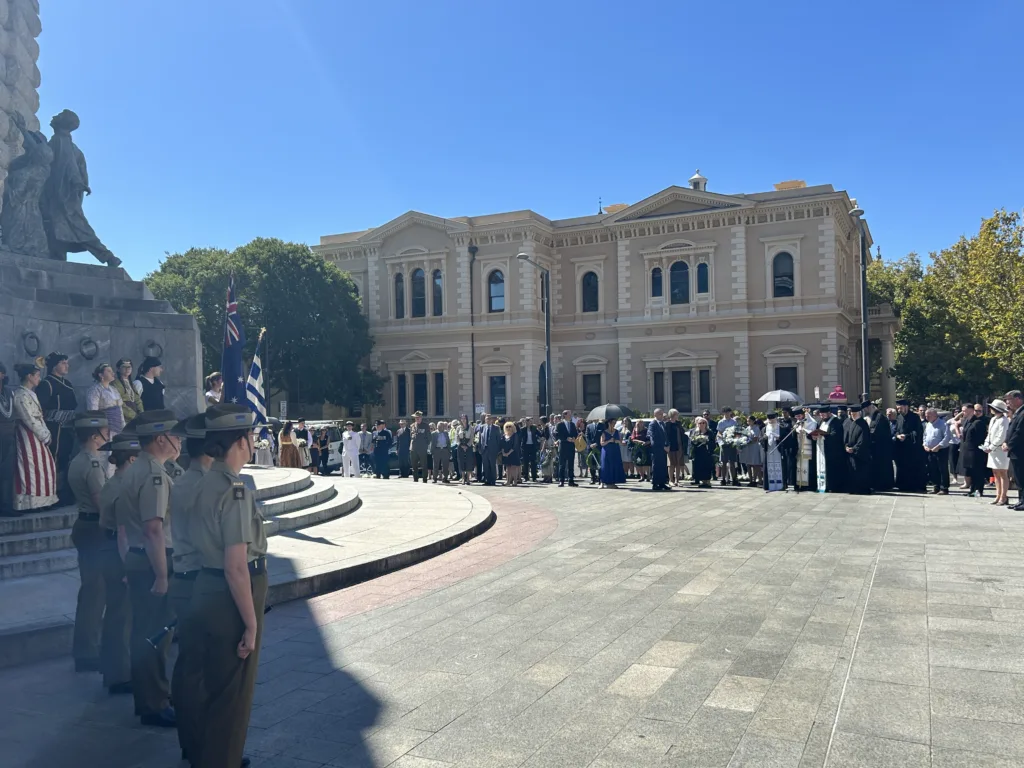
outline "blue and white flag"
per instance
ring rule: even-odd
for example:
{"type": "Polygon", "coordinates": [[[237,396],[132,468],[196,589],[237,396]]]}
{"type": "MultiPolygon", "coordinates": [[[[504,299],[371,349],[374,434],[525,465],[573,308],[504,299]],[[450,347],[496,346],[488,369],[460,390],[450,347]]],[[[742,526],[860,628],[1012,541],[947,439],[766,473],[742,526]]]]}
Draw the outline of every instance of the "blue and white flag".
{"type": "Polygon", "coordinates": [[[245,335],[235,295],[234,277],[232,274],[227,294],[224,344],[222,357],[223,393],[221,402],[239,404],[246,402],[246,383],[243,373],[243,352],[245,341],[245,335]]]}
{"type": "Polygon", "coordinates": [[[252,363],[246,387],[246,395],[249,407],[254,412],[254,424],[267,424],[267,417],[262,369],[259,352],[260,344],[262,340],[263,332],[261,332],[252,363]]]}

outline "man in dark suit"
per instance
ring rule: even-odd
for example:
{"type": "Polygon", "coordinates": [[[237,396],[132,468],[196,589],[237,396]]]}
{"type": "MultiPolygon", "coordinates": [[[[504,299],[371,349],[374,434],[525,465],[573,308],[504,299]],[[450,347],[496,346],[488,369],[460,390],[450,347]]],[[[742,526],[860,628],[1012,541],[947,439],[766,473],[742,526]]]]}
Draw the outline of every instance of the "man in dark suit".
{"type": "Polygon", "coordinates": [[[799,493],[799,487],[796,482],[797,476],[797,462],[799,451],[798,435],[794,433],[795,423],[793,408],[789,406],[783,406],[781,410],[782,416],[779,422],[780,435],[779,452],[782,464],[784,489],[792,488],[799,493]]]}
{"type": "Polygon", "coordinates": [[[537,482],[538,460],[538,451],[541,440],[541,433],[533,423],[531,417],[526,417],[523,425],[518,434],[521,443],[522,469],[522,479],[537,482]]]}
{"type": "Polygon", "coordinates": [[[399,474],[401,478],[406,478],[412,473],[411,464],[411,442],[412,436],[405,419],[399,419],[399,427],[394,436],[397,447],[398,460],[399,466],[399,474]]]}
{"type": "Polygon", "coordinates": [[[1004,445],[1008,453],[1011,465],[1012,473],[1018,488],[1018,503],[1011,508],[1018,511],[1024,511],[1024,396],[1020,390],[1012,390],[1005,395],[1004,399],[1009,406],[1014,409],[1014,415],[1009,424],[1004,445]]]}
{"type": "Polygon", "coordinates": [[[668,439],[663,421],[665,416],[663,409],[658,408],[654,412],[654,417],[649,426],[649,436],[651,444],[652,491],[670,491],[668,472],[668,460],[669,446],[668,439]]]}
{"type": "Polygon", "coordinates": [[[986,442],[989,419],[982,413],[977,412],[972,403],[963,406],[963,417],[961,428],[960,463],[969,486],[968,496],[983,496],[986,481],[990,473],[987,464],[988,456],[980,447],[986,442]]]}
{"type": "Polygon", "coordinates": [[[576,451],[574,442],[579,433],[571,418],[571,411],[566,410],[562,414],[562,420],[555,426],[555,438],[558,448],[558,469],[559,487],[563,487],[567,480],[570,487],[575,487],[574,474],[575,455],[576,451]]]}
{"type": "Polygon", "coordinates": [[[486,413],[484,419],[485,423],[481,431],[479,445],[482,467],[484,485],[493,486],[497,484],[497,459],[500,448],[501,433],[494,423],[494,417],[486,413]]]}

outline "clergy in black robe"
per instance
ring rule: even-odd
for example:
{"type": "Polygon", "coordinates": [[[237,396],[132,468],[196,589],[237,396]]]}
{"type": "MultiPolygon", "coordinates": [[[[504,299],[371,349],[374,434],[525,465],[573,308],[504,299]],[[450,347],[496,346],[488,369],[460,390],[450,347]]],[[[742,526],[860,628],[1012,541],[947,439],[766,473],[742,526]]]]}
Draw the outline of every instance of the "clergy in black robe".
{"type": "Polygon", "coordinates": [[[780,426],[780,438],[779,451],[782,462],[784,488],[796,488],[797,459],[799,452],[798,437],[794,430],[795,426],[792,407],[785,406],[781,408],[782,416],[779,422],[780,426]]]}
{"type": "Polygon", "coordinates": [[[989,419],[982,414],[978,414],[972,406],[966,405],[964,409],[964,420],[961,430],[960,460],[964,475],[969,480],[969,496],[983,495],[984,490],[990,471],[987,465],[988,456],[980,447],[986,442],[989,419]]]}
{"type": "Polygon", "coordinates": [[[923,425],[918,414],[911,411],[907,400],[897,400],[898,412],[894,445],[894,456],[896,467],[896,484],[899,490],[906,492],[922,493],[926,491],[927,479],[925,454],[923,450],[923,425]]]}
{"type": "Polygon", "coordinates": [[[871,461],[872,457],[870,429],[868,423],[862,416],[863,405],[854,404],[850,406],[850,417],[845,421],[843,429],[845,451],[848,457],[849,470],[847,493],[862,495],[871,493],[871,461]]]}
{"type": "Polygon", "coordinates": [[[831,406],[825,405],[819,411],[819,422],[818,427],[814,435],[817,445],[821,447],[821,454],[824,458],[825,472],[825,486],[818,485],[818,492],[840,493],[845,492],[847,486],[848,460],[844,443],[844,431],[843,424],[834,414],[831,406]]]}
{"type": "Polygon", "coordinates": [[[872,457],[871,462],[871,486],[874,491],[888,491],[892,489],[894,482],[894,475],[892,441],[890,423],[884,411],[872,404],[866,411],[865,419],[868,420],[871,438],[872,457]]]}
{"type": "Polygon", "coordinates": [[[77,398],[71,382],[65,377],[69,369],[68,356],[57,351],[47,355],[46,362],[48,374],[37,387],[36,392],[46,425],[52,435],[49,447],[56,465],[57,475],[58,495],[61,501],[73,501],[73,495],[67,481],[67,472],[75,447],[74,420],[77,409],[77,398]]]}

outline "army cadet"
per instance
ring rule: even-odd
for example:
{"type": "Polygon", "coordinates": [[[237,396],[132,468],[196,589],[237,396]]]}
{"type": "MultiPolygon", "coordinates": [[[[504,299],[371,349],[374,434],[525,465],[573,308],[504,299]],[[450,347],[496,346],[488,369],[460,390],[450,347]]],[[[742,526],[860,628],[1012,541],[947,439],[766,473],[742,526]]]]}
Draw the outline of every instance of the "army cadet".
{"type": "Polygon", "coordinates": [[[188,759],[198,754],[198,740],[201,733],[202,685],[202,650],[196,648],[195,641],[201,638],[201,632],[194,631],[190,624],[190,605],[194,583],[201,567],[200,555],[191,542],[189,534],[190,517],[195,508],[195,498],[201,481],[214,461],[204,453],[205,431],[205,414],[198,414],[179,424],[175,431],[182,431],[186,439],[185,446],[189,467],[179,479],[175,480],[170,499],[173,552],[173,571],[168,594],[173,612],[178,620],[178,654],[172,676],[172,688],[179,741],[183,758],[188,759]]]}
{"type": "Polygon", "coordinates": [[[104,611],[104,586],[100,554],[104,538],[99,523],[99,502],[101,490],[106,480],[105,463],[99,453],[100,447],[109,440],[108,419],[103,411],[87,411],[77,415],[74,421],[75,434],[81,450],[68,465],[67,480],[78,507],[78,516],[72,528],[71,539],[77,551],[80,579],[75,618],[73,642],[73,654],[76,672],[94,672],[100,669],[99,661],[102,619],[104,611]]]}
{"type": "Polygon", "coordinates": [[[131,655],[132,683],[136,712],[144,725],[175,727],[175,715],[170,703],[170,692],[166,672],[171,633],[166,633],[155,649],[147,639],[160,632],[173,618],[167,595],[172,564],[169,507],[171,479],[164,468],[164,462],[175,459],[180,451],[180,437],[171,433],[178,421],[169,410],[153,410],[139,415],[131,424],[142,446],[139,457],[126,472],[116,505],[118,524],[125,527],[128,546],[125,563],[131,612],[131,655]]]}
{"type": "Polygon", "coordinates": [[[246,764],[243,752],[254,692],[267,589],[266,537],[253,494],[238,474],[253,454],[252,414],[244,405],[220,404],[207,409],[205,451],[215,462],[201,481],[189,527],[192,543],[200,553],[202,568],[194,587],[190,620],[201,634],[196,646],[202,649],[202,667],[206,699],[203,711],[203,733],[198,755],[189,755],[196,768],[231,768],[246,764]]]}
{"type": "Polygon", "coordinates": [[[105,604],[100,651],[100,668],[105,686],[110,695],[132,693],[129,640],[130,636],[130,612],[123,560],[128,550],[126,527],[117,523],[115,506],[125,474],[140,452],[140,443],[133,433],[126,431],[115,436],[111,442],[101,446],[100,451],[109,452],[109,463],[115,467],[114,475],[106,482],[100,493],[99,525],[103,538],[100,556],[105,592],[105,604]]]}

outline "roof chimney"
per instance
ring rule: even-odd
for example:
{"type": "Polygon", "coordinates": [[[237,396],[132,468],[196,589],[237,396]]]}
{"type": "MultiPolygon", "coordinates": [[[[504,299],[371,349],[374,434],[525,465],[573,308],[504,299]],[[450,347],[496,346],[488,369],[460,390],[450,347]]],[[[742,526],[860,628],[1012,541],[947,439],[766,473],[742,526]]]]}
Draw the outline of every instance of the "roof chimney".
{"type": "Polygon", "coordinates": [[[791,180],[777,183],[773,186],[776,191],[782,191],[800,189],[806,188],[807,186],[806,182],[802,180],[791,180]]]}
{"type": "Polygon", "coordinates": [[[691,189],[699,191],[707,191],[707,178],[701,175],[699,169],[697,169],[694,175],[690,177],[689,182],[691,189]]]}

